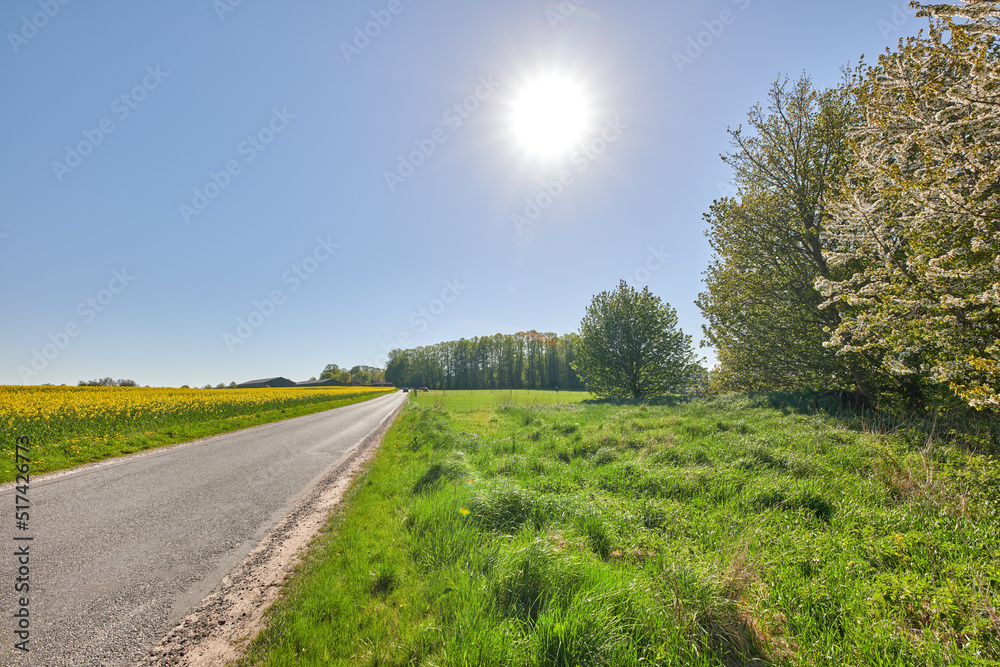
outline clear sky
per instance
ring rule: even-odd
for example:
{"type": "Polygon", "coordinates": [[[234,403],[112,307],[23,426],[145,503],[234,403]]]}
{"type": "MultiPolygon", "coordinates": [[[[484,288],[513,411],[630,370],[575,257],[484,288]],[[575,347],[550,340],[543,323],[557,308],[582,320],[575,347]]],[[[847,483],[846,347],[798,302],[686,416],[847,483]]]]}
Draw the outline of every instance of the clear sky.
{"type": "Polygon", "coordinates": [[[281,375],[300,381],[319,374],[327,363],[383,365],[386,350],[496,333],[576,331],[593,294],[614,288],[621,278],[648,288],[678,310],[681,327],[700,341],[702,320],[695,302],[710,255],[702,216],[731,177],[718,155],[728,149],[727,126],[738,126],[779,76],[809,74],[820,87],[836,84],[842,67],[876,55],[923,24],[902,1],[797,2],[770,0],[540,2],[533,0],[367,0],[363,2],[232,0],[129,1],[5,0],[0,8],[2,91],[0,147],[0,384],[57,384],[108,376],[156,386],[203,385],[281,375]],[[560,109],[555,128],[531,130],[553,107],[560,109]]]}

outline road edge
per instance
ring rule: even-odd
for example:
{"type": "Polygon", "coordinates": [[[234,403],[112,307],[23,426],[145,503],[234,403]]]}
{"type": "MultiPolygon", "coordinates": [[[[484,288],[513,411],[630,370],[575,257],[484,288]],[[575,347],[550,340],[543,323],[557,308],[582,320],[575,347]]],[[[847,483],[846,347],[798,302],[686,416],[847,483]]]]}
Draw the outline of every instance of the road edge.
{"type": "Polygon", "coordinates": [[[384,436],[408,401],[408,397],[383,419],[346,457],[336,464],[296,503],[294,507],[204,599],[151,649],[135,667],[204,667],[221,665],[240,657],[249,641],[263,628],[266,611],[280,598],[285,578],[293,572],[315,536],[327,522],[330,512],[338,505],[355,477],[375,454],[384,436]]]}

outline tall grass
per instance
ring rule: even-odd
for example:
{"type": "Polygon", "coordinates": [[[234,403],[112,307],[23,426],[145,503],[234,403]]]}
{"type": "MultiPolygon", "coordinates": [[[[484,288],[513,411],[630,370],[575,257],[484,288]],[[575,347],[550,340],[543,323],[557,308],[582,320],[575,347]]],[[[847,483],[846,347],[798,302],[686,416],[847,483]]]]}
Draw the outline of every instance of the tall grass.
{"type": "Polygon", "coordinates": [[[478,402],[419,394],[391,430],[381,450],[270,616],[270,625],[251,645],[240,665],[751,665],[986,665],[1000,660],[999,466],[990,456],[953,442],[915,443],[903,432],[864,432],[851,416],[788,406],[780,397],[727,395],[655,405],[605,403],[532,405],[511,401],[497,404],[487,391],[478,402]]]}

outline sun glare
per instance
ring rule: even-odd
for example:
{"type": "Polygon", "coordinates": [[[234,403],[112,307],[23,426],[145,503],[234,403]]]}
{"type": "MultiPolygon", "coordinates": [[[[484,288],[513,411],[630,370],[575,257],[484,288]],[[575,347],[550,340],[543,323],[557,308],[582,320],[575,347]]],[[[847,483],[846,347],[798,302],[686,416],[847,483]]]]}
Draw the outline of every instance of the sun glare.
{"type": "Polygon", "coordinates": [[[570,148],[581,139],[587,122],[587,106],[582,90],[570,80],[554,76],[536,79],[524,88],[516,100],[513,110],[514,132],[527,150],[543,157],[555,157],[570,148]]]}

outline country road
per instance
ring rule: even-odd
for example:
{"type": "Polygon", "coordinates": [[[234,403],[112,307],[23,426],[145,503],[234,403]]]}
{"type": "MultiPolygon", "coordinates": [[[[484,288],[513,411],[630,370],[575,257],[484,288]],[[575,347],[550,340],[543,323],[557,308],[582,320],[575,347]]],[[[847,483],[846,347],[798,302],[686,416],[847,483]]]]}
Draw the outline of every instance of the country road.
{"type": "Polygon", "coordinates": [[[14,541],[15,491],[11,484],[0,487],[0,516],[6,516],[0,587],[0,666],[134,665],[235,568],[326,474],[383,425],[407,397],[399,392],[349,406],[33,479],[30,488],[32,541],[14,541]],[[15,650],[18,597],[29,596],[29,653],[15,650]],[[29,545],[30,593],[14,593],[18,567],[15,551],[29,545]]]}

